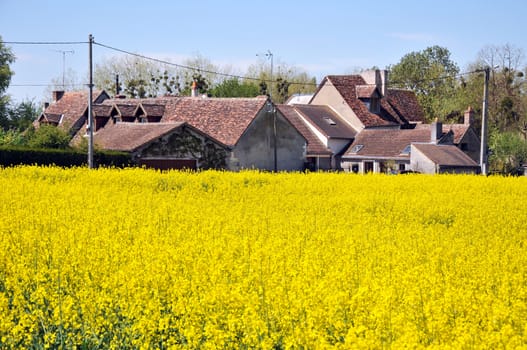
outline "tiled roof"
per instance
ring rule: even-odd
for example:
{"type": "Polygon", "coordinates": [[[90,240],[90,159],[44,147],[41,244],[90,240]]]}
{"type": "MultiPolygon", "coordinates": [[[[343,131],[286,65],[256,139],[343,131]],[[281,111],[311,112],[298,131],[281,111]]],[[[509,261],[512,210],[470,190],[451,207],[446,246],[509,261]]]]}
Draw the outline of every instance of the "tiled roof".
{"type": "Polygon", "coordinates": [[[356,92],[357,98],[370,98],[376,92],[377,92],[377,96],[379,95],[376,86],[372,85],[359,85],[357,86],[356,87],[356,92]]]}
{"type": "Polygon", "coordinates": [[[360,120],[366,127],[381,126],[386,126],[399,124],[395,118],[383,118],[379,115],[370,112],[364,103],[357,98],[356,86],[361,85],[366,85],[365,80],[359,75],[332,75],[325,78],[321,85],[322,86],[327,82],[333,85],[341,95],[360,120]]]}
{"type": "MultiPolygon", "coordinates": [[[[61,125],[68,127],[72,127],[74,125],[84,116],[88,107],[88,91],[75,91],[73,92],[65,92],[63,96],[57,101],[50,104],[43,113],[48,114],[63,114],[61,125]]],[[[94,102],[102,101],[108,95],[103,91],[94,91],[92,95],[93,101],[94,102]]]]}
{"type": "Polygon", "coordinates": [[[356,157],[384,157],[391,158],[396,157],[405,158],[409,158],[409,154],[403,154],[403,150],[413,142],[430,142],[430,130],[423,128],[417,129],[397,129],[365,129],[359,133],[352,144],[344,154],[345,156],[356,157]],[[363,145],[358,152],[353,152],[355,145],[363,145]]]}
{"type": "Polygon", "coordinates": [[[412,145],[421,152],[434,163],[439,165],[446,166],[460,166],[477,167],[478,165],[475,161],[457,147],[452,145],[419,144],[417,143],[412,145]]]}
{"type": "Polygon", "coordinates": [[[386,99],[390,106],[401,117],[408,122],[424,122],[424,112],[417,100],[417,98],[414,92],[406,90],[392,89],[388,89],[386,99]]]}
{"type": "Polygon", "coordinates": [[[324,84],[328,82],[333,85],[351,108],[365,127],[387,126],[405,124],[409,122],[420,122],[424,121],[424,113],[417,101],[415,94],[410,91],[389,89],[386,96],[381,98],[381,112],[377,114],[370,112],[364,103],[358,98],[368,98],[372,96],[376,90],[376,86],[366,84],[364,78],[359,75],[332,75],[326,77],[319,87],[319,90],[324,84]]]}
{"type": "Polygon", "coordinates": [[[182,122],[176,123],[118,123],[108,125],[94,134],[94,144],[104,149],[120,151],[133,151],[142,146],[186,124],[182,122]]]}
{"type": "Polygon", "coordinates": [[[162,117],[164,113],[165,108],[163,104],[145,103],[141,103],[142,106],[147,115],[147,116],[151,116],[162,117]]]}
{"type": "Polygon", "coordinates": [[[277,105],[277,108],[282,115],[303,135],[307,142],[307,155],[324,155],[328,156],[332,154],[332,151],[321,142],[320,140],[306,124],[301,118],[300,114],[298,112],[293,106],[285,105],[277,105]]]}
{"type": "Polygon", "coordinates": [[[121,117],[134,117],[136,116],[136,112],[139,107],[139,103],[131,104],[120,103],[116,103],[115,105],[120,113],[121,117]]]}
{"type": "Polygon", "coordinates": [[[445,133],[449,131],[451,129],[454,135],[454,144],[459,144],[464,136],[468,131],[470,129],[470,125],[464,124],[444,124],[443,127],[443,132],[445,133]]]}
{"type": "Polygon", "coordinates": [[[92,107],[92,112],[94,116],[99,117],[97,116],[105,117],[109,117],[111,113],[111,111],[113,107],[110,105],[97,104],[93,104],[92,107]]]}
{"type": "Polygon", "coordinates": [[[265,106],[268,99],[265,95],[254,98],[193,98],[189,97],[167,98],[165,106],[165,113],[161,121],[164,122],[186,122],[201,131],[209,135],[224,144],[230,146],[234,146],[238,141],[252,121],[265,106]]]}
{"type": "Polygon", "coordinates": [[[302,116],[308,120],[324,135],[329,138],[337,138],[350,139],[354,138],[357,133],[355,129],[354,129],[329,107],[328,106],[310,105],[294,105],[294,107],[302,116]]]}

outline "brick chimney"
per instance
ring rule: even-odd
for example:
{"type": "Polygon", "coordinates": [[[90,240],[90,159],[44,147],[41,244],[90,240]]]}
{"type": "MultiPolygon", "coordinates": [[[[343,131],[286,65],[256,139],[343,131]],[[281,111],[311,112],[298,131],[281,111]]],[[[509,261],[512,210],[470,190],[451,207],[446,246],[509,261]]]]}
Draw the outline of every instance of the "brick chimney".
{"type": "Polygon", "coordinates": [[[475,113],[472,107],[470,105],[467,110],[464,113],[464,124],[467,125],[472,125],[474,121],[474,115],[475,113]]]}
{"type": "Polygon", "coordinates": [[[442,123],[437,120],[437,117],[436,119],[431,125],[431,143],[433,143],[437,144],[441,138],[442,134],[443,134],[442,129],[442,123]]]}
{"type": "Polygon", "coordinates": [[[62,98],[65,92],[66,91],[60,90],[54,90],[56,91],[52,91],[52,98],[54,102],[56,102],[62,98]]]}

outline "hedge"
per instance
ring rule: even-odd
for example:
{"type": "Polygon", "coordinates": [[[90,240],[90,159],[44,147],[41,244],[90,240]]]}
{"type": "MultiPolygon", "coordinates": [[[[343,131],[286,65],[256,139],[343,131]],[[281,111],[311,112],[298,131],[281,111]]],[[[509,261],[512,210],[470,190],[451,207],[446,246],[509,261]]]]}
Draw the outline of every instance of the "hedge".
{"type": "MultiPolygon", "coordinates": [[[[87,153],[82,151],[67,149],[33,149],[18,147],[0,147],[0,166],[29,165],[54,165],[64,167],[83,166],[87,166],[87,153]]],[[[94,154],[94,166],[107,166],[122,167],[134,165],[130,154],[122,152],[104,151],[96,151],[94,154]]]]}

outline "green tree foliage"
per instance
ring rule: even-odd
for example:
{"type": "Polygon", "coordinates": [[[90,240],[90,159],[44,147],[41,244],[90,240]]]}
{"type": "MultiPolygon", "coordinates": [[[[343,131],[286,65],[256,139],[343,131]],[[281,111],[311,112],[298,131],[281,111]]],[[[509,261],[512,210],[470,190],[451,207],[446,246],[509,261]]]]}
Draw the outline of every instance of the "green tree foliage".
{"type": "Polygon", "coordinates": [[[252,82],[242,81],[237,78],[230,78],[232,79],[227,79],[222,82],[214,87],[209,91],[212,97],[257,97],[260,93],[260,87],[256,83],[252,82]]]}
{"type": "Polygon", "coordinates": [[[0,126],[5,130],[12,129],[20,132],[26,130],[38,116],[41,110],[35,102],[34,100],[27,100],[17,104],[10,104],[7,109],[7,118],[0,120],[0,126]]]}
{"type": "Polygon", "coordinates": [[[523,163],[527,162],[527,141],[521,138],[518,133],[508,132],[504,132],[500,133],[498,132],[492,134],[490,140],[489,145],[492,151],[489,160],[491,168],[495,171],[506,174],[515,174],[523,163]]]}
{"type": "Polygon", "coordinates": [[[8,118],[7,115],[8,105],[10,101],[9,95],[4,94],[10,84],[11,78],[14,73],[10,68],[10,64],[11,64],[15,61],[15,57],[10,48],[4,45],[4,44],[2,39],[0,35],[0,125],[4,124],[4,120],[8,118]]]}
{"type": "Polygon", "coordinates": [[[65,149],[69,147],[69,143],[71,139],[71,135],[65,130],[61,128],[55,126],[49,125],[44,124],[37,128],[31,128],[27,130],[26,135],[27,140],[26,145],[32,148],[46,148],[65,149]]]}
{"type": "Polygon", "coordinates": [[[459,72],[458,66],[450,57],[450,51],[446,48],[438,46],[433,46],[419,52],[412,52],[406,55],[396,64],[389,67],[390,73],[390,84],[397,87],[409,89],[415,92],[420,103],[424,110],[426,119],[430,121],[437,117],[443,119],[452,112],[450,105],[444,101],[454,97],[457,85],[457,80],[456,76],[459,72]]]}

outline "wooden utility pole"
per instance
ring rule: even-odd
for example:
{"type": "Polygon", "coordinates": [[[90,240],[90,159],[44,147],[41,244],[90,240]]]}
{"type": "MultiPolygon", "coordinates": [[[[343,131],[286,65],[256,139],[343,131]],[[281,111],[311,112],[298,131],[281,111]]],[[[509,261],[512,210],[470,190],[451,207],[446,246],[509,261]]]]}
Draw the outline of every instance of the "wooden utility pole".
{"type": "Polygon", "coordinates": [[[485,74],[484,86],[483,109],[482,115],[481,136],[480,159],[481,175],[488,175],[488,165],[487,142],[487,137],[488,107],[488,88],[490,72],[490,67],[487,67],[483,70],[485,74]]]}
{"type": "Polygon", "coordinates": [[[94,169],[94,162],[93,158],[94,154],[93,131],[93,115],[92,111],[93,95],[93,61],[92,48],[94,40],[93,36],[90,33],[89,38],[89,82],[88,105],[88,118],[87,122],[88,142],[88,166],[90,169],[94,169]]]}

